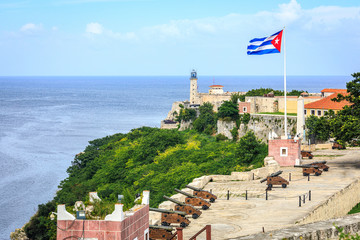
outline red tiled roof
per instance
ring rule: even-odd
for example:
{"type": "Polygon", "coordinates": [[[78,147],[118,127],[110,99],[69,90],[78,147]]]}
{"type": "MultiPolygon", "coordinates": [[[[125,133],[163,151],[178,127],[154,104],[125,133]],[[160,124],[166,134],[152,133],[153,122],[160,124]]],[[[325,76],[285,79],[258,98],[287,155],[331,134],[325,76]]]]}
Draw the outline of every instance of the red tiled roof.
{"type": "MultiPolygon", "coordinates": [[[[324,98],[323,98],[320,100],[306,104],[304,106],[305,109],[321,109],[342,110],[344,106],[349,105],[351,105],[348,101],[344,100],[340,102],[331,101],[331,99],[337,97],[338,93],[334,93],[329,96],[324,98]]],[[[343,95],[349,95],[347,94],[349,93],[345,94],[343,95]]]]}
{"type": "Polygon", "coordinates": [[[325,88],[327,89],[323,89],[321,92],[323,93],[324,92],[336,93],[340,93],[344,94],[348,91],[345,89],[333,89],[325,88]]]}
{"type": "Polygon", "coordinates": [[[211,87],[209,88],[218,87],[225,87],[221,85],[212,85],[208,87],[211,87]]]}

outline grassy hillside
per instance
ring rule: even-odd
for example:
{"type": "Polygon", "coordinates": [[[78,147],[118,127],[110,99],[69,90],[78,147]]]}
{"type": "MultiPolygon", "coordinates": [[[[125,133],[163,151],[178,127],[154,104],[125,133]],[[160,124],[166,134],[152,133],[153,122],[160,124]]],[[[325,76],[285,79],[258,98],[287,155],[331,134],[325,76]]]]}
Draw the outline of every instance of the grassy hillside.
{"type": "Polygon", "coordinates": [[[150,205],[155,208],[163,200],[162,196],[175,194],[173,188],[182,188],[195,178],[205,175],[214,174],[229,174],[233,171],[240,171],[261,166],[264,158],[267,154],[267,146],[259,142],[251,131],[237,142],[231,141],[216,141],[220,139],[215,137],[193,131],[164,130],[156,128],[142,127],[125,134],[118,134],[91,141],[82,154],[76,156],[68,170],[69,177],[61,182],[59,191],[53,201],[39,206],[39,211],[26,226],[25,230],[28,236],[33,239],[55,239],[56,227],[54,222],[49,219],[50,212],[56,210],[56,204],[65,204],[69,207],[79,200],[87,201],[88,192],[97,191],[99,196],[106,202],[111,204],[117,202],[117,194],[125,195],[124,208],[130,208],[133,204],[135,194],[150,189],[150,205]]]}

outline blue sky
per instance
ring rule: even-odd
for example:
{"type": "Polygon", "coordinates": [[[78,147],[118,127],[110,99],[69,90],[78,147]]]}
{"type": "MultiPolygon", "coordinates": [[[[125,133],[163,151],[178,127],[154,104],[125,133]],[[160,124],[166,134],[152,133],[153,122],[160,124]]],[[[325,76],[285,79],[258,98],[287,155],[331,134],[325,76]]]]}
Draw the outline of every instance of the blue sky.
{"type": "Polygon", "coordinates": [[[0,76],[37,75],[163,75],[188,75],[192,68],[196,68],[200,75],[283,75],[283,53],[260,56],[246,56],[246,48],[249,40],[256,37],[264,37],[280,30],[286,25],[287,75],[349,75],[360,70],[360,2],[353,0],[319,0],[315,1],[307,0],[266,0],[250,1],[228,0],[91,0],[0,0],[0,51],[0,76]]]}

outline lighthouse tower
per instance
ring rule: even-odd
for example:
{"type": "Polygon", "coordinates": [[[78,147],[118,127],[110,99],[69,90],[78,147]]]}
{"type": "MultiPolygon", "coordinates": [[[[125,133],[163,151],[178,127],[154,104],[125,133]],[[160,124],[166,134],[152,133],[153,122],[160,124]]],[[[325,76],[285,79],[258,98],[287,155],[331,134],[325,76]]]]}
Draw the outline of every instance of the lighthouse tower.
{"type": "Polygon", "coordinates": [[[198,104],[198,92],[197,77],[197,73],[194,69],[191,73],[190,82],[190,104],[198,104]]]}

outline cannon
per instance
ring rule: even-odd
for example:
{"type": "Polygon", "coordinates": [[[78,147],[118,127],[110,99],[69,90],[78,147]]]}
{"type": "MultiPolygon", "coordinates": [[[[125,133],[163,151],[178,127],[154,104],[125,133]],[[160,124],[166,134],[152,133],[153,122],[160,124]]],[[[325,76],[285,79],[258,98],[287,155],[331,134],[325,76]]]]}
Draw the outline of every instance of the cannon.
{"type": "Polygon", "coordinates": [[[271,190],[272,186],[276,185],[280,185],[283,187],[281,188],[286,188],[289,183],[289,182],[280,176],[278,175],[282,174],[282,171],[278,171],[278,172],[273,173],[267,177],[259,181],[262,183],[266,181],[267,181],[268,189],[271,190]]]}
{"type": "Polygon", "coordinates": [[[303,176],[307,176],[311,174],[314,174],[316,176],[320,176],[322,172],[319,168],[319,166],[318,165],[314,165],[307,164],[303,165],[294,165],[294,167],[304,168],[303,169],[303,176]]]}
{"type": "Polygon", "coordinates": [[[150,211],[160,212],[161,214],[161,225],[164,226],[170,226],[171,223],[176,223],[180,224],[180,226],[184,228],[190,224],[190,222],[186,217],[186,213],[181,211],[174,211],[163,209],[153,208],[149,208],[150,211]]]}
{"type": "MultiPolygon", "coordinates": [[[[149,239],[152,240],[168,240],[172,238],[173,234],[172,235],[173,227],[169,226],[165,226],[149,225],[149,239]]],[[[172,239],[177,239],[175,238],[174,238],[172,239]]]]}
{"type": "Polygon", "coordinates": [[[202,213],[202,212],[191,205],[189,204],[184,203],[166,196],[162,196],[166,199],[176,204],[175,206],[175,210],[184,212],[188,215],[192,215],[193,220],[194,219],[197,219],[202,213]]]}
{"type": "Polygon", "coordinates": [[[346,149],[346,147],[335,141],[332,141],[332,149],[336,149],[341,150],[342,149],[346,149]]]}
{"type": "Polygon", "coordinates": [[[316,162],[310,163],[310,165],[318,166],[318,168],[324,171],[328,171],[329,167],[326,165],[327,161],[320,161],[316,162]]]}
{"type": "Polygon", "coordinates": [[[215,200],[217,199],[217,196],[208,191],[198,188],[188,185],[186,185],[186,187],[193,190],[193,195],[198,196],[196,197],[200,197],[204,199],[210,199],[208,200],[212,203],[216,201],[215,200]]]}
{"type": "Polygon", "coordinates": [[[182,195],[188,196],[185,199],[185,203],[193,206],[197,206],[202,207],[203,210],[207,210],[212,205],[204,199],[200,197],[198,197],[180,190],[175,188],[174,190],[179,193],[184,194],[182,195]]]}
{"type": "Polygon", "coordinates": [[[311,151],[301,151],[301,154],[302,158],[307,157],[310,159],[314,158],[313,157],[313,153],[312,155],[311,151]]]}

